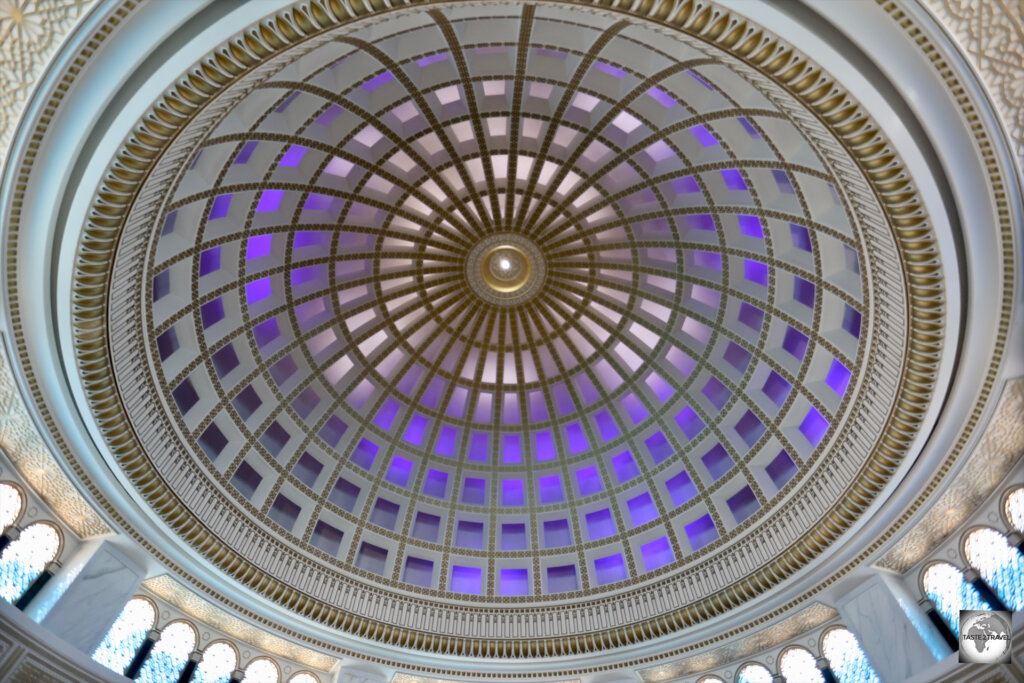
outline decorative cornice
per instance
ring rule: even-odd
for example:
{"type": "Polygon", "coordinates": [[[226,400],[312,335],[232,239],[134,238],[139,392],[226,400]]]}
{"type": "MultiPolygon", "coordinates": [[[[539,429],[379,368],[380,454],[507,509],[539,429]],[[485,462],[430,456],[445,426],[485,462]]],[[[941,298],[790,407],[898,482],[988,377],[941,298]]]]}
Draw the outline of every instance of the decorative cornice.
{"type": "MultiPolygon", "coordinates": [[[[890,144],[864,110],[834,81],[810,60],[759,27],[712,4],[693,2],[656,2],[621,11],[708,42],[769,77],[814,113],[859,165],[885,211],[895,236],[909,297],[910,329],[899,393],[873,454],[848,491],[804,538],[757,571],[735,582],[727,590],[651,619],[601,631],[557,638],[503,640],[441,635],[392,626],[338,609],[265,574],[203,527],[155,472],[132,431],[113,383],[106,333],[110,259],[141,182],[179,131],[229,85],[291,47],[347,22],[386,11],[382,4],[306,2],[266,20],[210,55],[156,105],[126,142],[102,184],[83,235],[75,277],[75,315],[76,351],[86,391],[112,453],[157,514],[215,565],[244,584],[297,613],[355,635],[406,648],[479,657],[536,657],[578,654],[622,646],[669,634],[724,612],[773,587],[823,551],[864,512],[902,462],[915,438],[933,391],[944,331],[945,307],[942,270],[933,235],[912,181],[890,144]]],[[[394,3],[406,8],[419,3],[394,3]]]]}

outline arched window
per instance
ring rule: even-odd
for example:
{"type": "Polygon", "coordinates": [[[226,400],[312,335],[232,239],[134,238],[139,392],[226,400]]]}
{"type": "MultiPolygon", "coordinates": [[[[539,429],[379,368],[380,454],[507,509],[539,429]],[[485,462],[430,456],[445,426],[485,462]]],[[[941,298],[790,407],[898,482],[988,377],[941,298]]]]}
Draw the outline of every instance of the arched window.
{"type": "Polygon", "coordinates": [[[882,683],[868,660],[854,634],[846,628],[834,628],[826,632],[822,641],[822,650],[824,655],[828,660],[832,671],[839,683],[882,683]]]}
{"type": "Polygon", "coordinates": [[[768,669],[761,665],[752,663],[743,666],[738,672],[737,683],[772,683],[772,675],[768,669]]]}
{"type": "Polygon", "coordinates": [[[258,658],[249,663],[245,670],[245,674],[243,679],[243,683],[280,683],[280,674],[276,664],[271,660],[267,658],[258,658]]]}
{"type": "Polygon", "coordinates": [[[176,683],[190,655],[196,647],[197,637],[195,629],[187,622],[177,621],[170,624],[162,630],[161,637],[146,660],[136,680],[140,683],[176,683]]]}
{"type": "Polygon", "coordinates": [[[1024,609],[1024,558],[1018,550],[1010,545],[1002,534],[992,529],[982,528],[971,532],[967,537],[964,548],[968,563],[978,571],[984,579],[995,591],[1007,606],[1016,611],[1024,609]]]}
{"type": "Polygon", "coordinates": [[[1004,511],[1007,519],[1013,528],[1020,532],[1024,532],[1024,487],[1015,489],[1006,499],[1004,511]]]}
{"type": "Polygon", "coordinates": [[[697,683],[725,683],[724,679],[717,676],[712,675],[710,676],[706,676],[700,679],[699,679],[697,683]]]}
{"type": "Polygon", "coordinates": [[[8,483],[4,482],[0,484],[0,532],[7,529],[10,526],[15,523],[20,516],[24,505],[24,500],[20,491],[14,486],[8,483]]]}
{"type": "Polygon", "coordinates": [[[815,656],[805,648],[799,647],[792,647],[785,650],[779,658],[779,671],[788,683],[825,683],[824,678],[817,666],[815,656]]]}
{"type": "Polygon", "coordinates": [[[10,543],[0,557],[0,598],[12,603],[16,602],[44,569],[49,562],[55,559],[60,547],[60,537],[55,527],[46,523],[35,523],[23,529],[17,539],[10,543]]]}
{"type": "Polygon", "coordinates": [[[935,604],[938,611],[954,633],[959,637],[959,610],[992,610],[991,606],[982,599],[974,587],[967,583],[958,569],[947,563],[936,563],[926,569],[923,578],[923,586],[926,594],[935,604]]]}
{"type": "Polygon", "coordinates": [[[288,679],[288,683],[319,683],[319,680],[313,675],[307,672],[300,672],[295,674],[290,678],[288,679]]]}
{"type": "Polygon", "coordinates": [[[134,598],[127,603],[114,623],[92,655],[93,660],[120,674],[130,664],[146,637],[147,632],[152,629],[156,618],[156,612],[152,603],[146,599],[134,598]]]}
{"type": "Polygon", "coordinates": [[[228,683],[232,672],[237,668],[238,661],[235,649],[225,641],[211,643],[203,652],[203,657],[192,679],[193,683],[228,683]]]}

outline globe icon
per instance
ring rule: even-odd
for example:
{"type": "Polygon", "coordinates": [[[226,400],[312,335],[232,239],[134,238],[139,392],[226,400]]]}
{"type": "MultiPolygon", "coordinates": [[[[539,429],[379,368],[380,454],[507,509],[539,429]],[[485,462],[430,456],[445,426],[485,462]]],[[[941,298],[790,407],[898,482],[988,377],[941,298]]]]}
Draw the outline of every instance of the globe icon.
{"type": "Polygon", "coordinates": [[[1010,642],[1010,629],[1008,621],[998,613],[988,612],[974,612],[966,615],[966,619],[962,620],[960,641],[961,661],[967,661],[975,663],[991,663],[1003,660],[1009,650],[1010,642]]]}

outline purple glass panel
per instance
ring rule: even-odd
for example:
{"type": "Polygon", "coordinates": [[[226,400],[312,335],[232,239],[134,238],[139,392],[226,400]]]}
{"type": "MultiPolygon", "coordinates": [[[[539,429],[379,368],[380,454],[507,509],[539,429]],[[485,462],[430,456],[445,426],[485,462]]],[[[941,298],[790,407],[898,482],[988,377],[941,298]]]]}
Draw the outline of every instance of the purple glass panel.
{"type": "Polygon", "coordinates": [[[461,502],[465,504],[480,505],[484,505],[486,501],[487,483],[485,479],[468,477],[464,480],[461,502]]]}
{"type": "Polygon", "coordinates": [[[649,413],[640,400],[632,393],[627,393],[621,400],[622,405],[629,415],[634,424],[639,424],[648,417],[649,413]]]}
{"type": "Polygon", "coordinates": [[[378,575],[383,575],[386,567],[388,551],[385,549],[363,541],[356,556],[355,566],[359,568],[378,575]]]}
{"type": "Polygon", "coordinates": [[[795,190],[792,184],[789,174],[783,170],[772,170],[772,173],[780,192],[784,194],[795,194],[795,190]]]}
{"type": "Polygon", "coordinates": [[[733,461],[722,444],[718,443],[703,455],[701,459],[713,480],[717,480],[726,473],[733,467],[733,461]]]}
{"type": "Polygon", "coordinates": [[[602,72],[613,76],[619,79],[623,78],[626,74],[623,70],[608,64],[598,61],[594,63],[594,68],[602,72]]]}
{"type": "Polygon", "coordinates": [[[260,437],[259,441],[275,459],[279,456],[284,447],[290,439],[291,435],[280,423],[274,420],[260,437]]]}
{"type": "Polygon", "coordinates": [[[601,477],[595,465],[577,470],[576,475],[579,491],[581,496],[587,496],[592,494],[601,492],[603,488],[601,477]]]}
{"type": "Polygon", "coordinates": [[[318,125],[326,127],[331,125],[331,123],[344,111],[338,104],[331,104],[323,113],[319,115],[315,122],[318,125]]]}
{"type": "Polygon", "coordinates": [[[861,313],[848,304],[845,304],[843,319],[842,324],[842,328],[856,338],[859,338],[862,318],[861,313]]]}
{"type": "Polygon", "coordinates": [[[502,524],[501,546],[502,550],[524,550],[527,546],[527,537],[525,524],[519,523],[512,523],[510,524],[502,524]]]}
{"type": "Polygon", "coordinates": [[[554,58],[562,60],[566,59],[568,53],[561,51],[545,48],[535,48],[535,52],[537,55],[554,58]]]}
{"type": "Polygon", "coordinates": [[[696,80],[702,85],[709,90],[714,90],[713,86],[696,72],[692,70],[688,69],[686,72],[696,80]]]}
{"type": "Polygon", "coordinates": [[[349,461],[366,470],[370,469],[378,451],[378,446],[374,443],[364,438],[359,441],[352,453],[349,461]]]}
{"type": "Polygon", "coordinates": [[[442,471],[431,469],[428,470],[422,489],[422,494],[441,499],[446,498],[447,490],[448,474],[442,471]]]}
{"type": "Polygon", "coordinates": [[[530,591],[529,578],[527,569],[522,569],[512,568],[510,569],[501,569],[499,577],[499,591],[501,596],[522,596],[529,595],[530,591]]]}
{"type": "Polygon", "coordinates": [[[375,424],[384,430],[388,430],[397,414],[400,407],[399,403],[392,399],[387,399],[373,420],[375,424]]]}
{"type": "Polygon", "coordinates": [[[186,377],[172,392],[172,396],[178,408],[182,415],[186,414],[191,408],[199,402],[199,397],[190,379],[186,377]]]}
{"type": "Polygon", "coordinates": [[[630,515],[631,523],[634,528],[638,527],[658,517],[658,512],[649,492],[645,492],[637,496],[628,500],[627,505],[630,515]]]}
{"type": "Polygon", "coordinates": [[[762,391],[774,404],[781,407],[785,401],[791,389],[791,384],[773,370],[770,373],[763,386],[762,391]]]}
{"type": "Polygon", "coordinates": [[[746,280],[765,286],[768,284],[768,268],[766,264],[762,262],[750,259],[744,259],[744,276],[746,280]]]}
{"type": "Polygon", "coordinates": [[[689,440],[691,440],[696,437],[705,426],[703,421],[690,406],[686,406],[675,418],[677,423],[689,440]]]}
{"type": "Polygon", "coordinates": [[[266,277],[246,284],[246,290],[247,304],[251,305],[267,298],[272,295],[272,286],[270,277],[266,277]]]}
{"type": "Polygon", "coordinates": [[[249,160],[252,154],[258,145],[258,141],[254,140],[246,142],[242,147],[236,156],[233,163],[236,164],[246,164],[249,160]]]}
{"type": "Polygon", "coordinates": [[[601,436],[604,441],[609,441],[620,435],[620,433],[611,415],[606,411],[599,411],[594,417],[598,427],[601,436]]]}
{"type": "Polygon", "coordinates": [[[727,504],[737,523],[741,523],[749,517],[760,508],[760,504],[757,499],[750,486],[745,486],[735,494],[727,499],[727,504]]]}
{"type": "Polygon", "coordinates": [[[566,386],[562,383],[556,383],[551,386],[551,391],[557,407],[560,413],[564,415],[575,410],[576,408],[566,386]]]}
{"type": "Polygon", "coordinates": [[[455,538],[455,545],[463,548],[476,549],[483,549],[484,527],[483,523],[465,520],[459,520],[457,524],[455,538]]]}
{"type": "Polygon", "coordinates": [[[793,289],[793,299],[806,306],[810,307],[814,307],[815,286],[810,282],[798,276],[794,276],[793,289]]]}
{"type": "Polygon", "coordinates": [[[284,167],[297,167],[301,162],[307,151],[307,148],[301,145],[292,144],[282,157],[278,165],[284,167]]]}
{"type": "Polygon", "coordinates": [[[605,508],[585,515],[585,518],[589,540],[595,540],[609,536],[616,533],[613,517],[609,509],[605,508]]]}
{"type": "Polygon", "coordinates": [[[323,464],[307,452],[304,452],[294,467],[292,473],[297,479],[310,488],[314,487],[319,476],[323,469],[323,464]]]}
{"type": "Polygon", "coordinates": [[[653,460],[656,464],[662,462],[673,454],[673,450],[671,445],[663,433],[664,432],[658,431],[651,436],[645,439],[645,444],[653,460]]]}
{"type": "Polygon", "coordinates": [[[783,349],[799,360],[803,360],[808,344],[808,337],[792,327],[788,327],[783,340],[783,349]]]}
{"type": "Polygon", "coordinates": [[[752,411],[747,410],[734,427],[736,432],[749,447],[753,447],[764,433],[767,429],[757,416],[752,411]]]}
{"type": "Polygon", "coordinates": [[[799,427],[800,431],[812,445],[817,446],[821,441],[829,427],[829,423],[813,405],[799,427]]]}
{"type": "Polygon", "coordinates": [[[336,447],[341,438],[347,430],[348,426],[344,421],[335,415],[331,415],[319,431],[317,435],[333,448],[336,447]]]}
{"type": "Polygon", "coordinates": [[[354,509],[360,492],[360,488],[343,478],[338,478],[328,497],[328,501],[337,506],[351,513],[354,509]]]}
{"type": "Polygon", "coordinates": [[[662,537],[640,546],[645,571],[649,572],[671,563],[675,559],[669,542],[667,537],[662,537]]]}
{"type": "Polygon", "coordinates": [[[747,118],[743,117],[738,117],[738,121],[743,127],[751,138],[761,138],[758,132],[756,129],[747,118]]]}
{"type": "Polygon", "coordinates": [[[433,543],[437,541],[439,534],[441,520],[439,516],[423,512],[417,512],[411,533],[414,538],[428,542],[433,543]]]}
{"type": "Polygon", "coordinates": [[[395,529],[400,509],[400,505],[382,498],[378,498],[375,503],[370,515],[370,522],[377,525],[392,531],[395,529]]]}
{"type": "Polygon", "coordinates": [[[468,454],[469,460],[480,462],[486,462],[488,459],[490,444],[490,435],[482,432],[473,432],[470,437],[469,452],[468,454]]]}
{"type": "Polygon", "coordinates": [[[238,393],[232,401],[236,410],[243,420],[247,419],[261,407],[263,402],[260,396],[252,386],[248,385],[238,393]]]}
{"type": "Polygon", "coordinates": [[[229,193],[217,196],[214,200],[209,215],[209,220],[213,220],[222,218],[228,215],[232,199],[232,195],[229,193]]]}
{"type": "Polygon", "coordinates": [[[782,450],[768,465],[765,469],[766,472],[776,487],[781,489],[792,477],[797,471],[797,467],[792,459],[786,451],[782,450]]]}
{"type": "Polygon", "coordinates": [[[253,336],[257,345],[262,348],[269,344],[280,337],[280,332],[276,318],[271,318],[257,325],[253,329],[253,336]]]}
{"type": "Polygon", "coordinates": [[[390,71],[385,71],[366,81],[362,86],[363,90],[367,92],[371,92],[388,82],[394,80],[394,76],[390,71]]]}
{"type": "Polygon", "coordinates": [[[455,427],[448,425],[444,425],[440,428],[435,447],[435,451],[442,455],[449,456],[453,455],[458,432],[455,427]]]}
{"type": "Polygon", "coordinates": [[[447,52],[443,52],[421,58],[416,61],[417,65],[421,67],[425,67],[448,59],[449,55],[447,52]]]}
{"type": "Polygon", "coordinates": [[[157,343],[158,352],[161,360],[165,360],[169,357],[179,348],[179,344],[175,328],[171,327],[157,337],[157,343]]]}
{"type": "MultiPolygon", "coordinates": [[[[715,231],[715,224],[713,216],[709,214],[692,214],[685,217],[687,224],[690,230],[711,231],[715,231]]],[[[719,256],[717,269],[720,269],[720,258],[719,256]]],[[[694,260],[698,260],[704,257],[698,257],[694,260]]],[[[707,252],[696,252],[700,254],[707,252]]],[[[716,267],[714,266],[706,266],[709,267],[716,267]]]]}
{"type": "Polygon", "coordinates": [[[291,283],[293,287],[299,287],[310,282],[321,282],[321,289],[326,283],[327,278],[326,265],[318,264],[294,269],[290,272],[291,278],[291,283]]]}
{"type": "Polygon", "coordinates": [[[621,483],[627,482],[639,475],[639,470],[631,453],[627,451],[612,457],[612,464],[618,480],[621,483]]]}
{"type": "Polygon", "coordinates": [[[163,225],[161,231],[161,235],[165,235],[173,232],[176,221],[177,213],[176,210],[169,213],[166,217],[163,225]]]}
{"type": "Polygon", "coordinates": [[[294,358],[289,354],[281,358],[271,366],[270,371],[272,377],[278,386],[282,386],[288,379],[294,375],[298,368],[294,358]]]}
{"type": "Polygon", "coordinates": [[[518,434],[505,434],[502,440],[502,462],[507,463],[518,463],[522,461],[522,455],[520,437],[518,434]]]}
{"type": "Polygon", "coordinates": [[[433,578],[433,562],[429,560],[407,555],[402,577],[403,582],[427,588],[431,587],[433,578]]]}
{"type": "Polygon", "coordinates": [[[741,302],[738,317],[739,322],[756,331],[760,331],[763,324],[764,314],[763,310],[749,303],[741,302]]]}
{"type": "Polygon", "coordinates": [[[555,456],[555,448],[552,436],[550,431],[544,430],[535,433],[535,439],[536,459],[540,461],[552,460],[555,456]]]}
{"type": "Polygon", "coordinates": [[[563,566],[550,567],[547,569],[548,587],[550,593],[568,592],[578,590],[578,582],[575,565],[565,565],[563,566]]]}
{"type": "Polygon", "coordinates": [[[204,329],[208,328],[225,318],[224,305],[221,296],[200,306],[201,321],[204,329]]]}
{"type": "Polygon", "coordinates": [[[809,231],[805,226],[799,225],[794,223],[790,223],[790,234],[792,243],[795,248],[808,252],[812,252],[812,243],[809,231]]]}
{"type": "Polygon", "coordinates": [[[696,487],[686,471],[682,470],[677,474],[667,480],[665,484],[674,505],[678,507],[694,497],[697,493],[696,487]]]}
{"type": "Polygon", "coordinates": [[[230,482],[246,499],[250,500],[262,481],[262,477],[250,464],[243,460],[231,478],[230,482]]]}
{"type": "Polygon", "coordinates": [[[205,454],[212,460],[216,460],[217,456],[221,453],[228,443],[228,440],[215,423],[211,423],[199,438],[198,442],[205,454]]]}
{"type": "Polygon", "coordinates": [[[272,250],[273,236],[270,234],[251,236],[247,241],[246,254],[246,259],[251,260],[259,258],[270,254],[272,250]]]}
{"type": "Polygon", "coordinates": [[[762,239],[764,238],[764,233],[761,221],[758,216],[746,215],[737,215],[741,234],[762,239]]]}
{"type": "Polygon", "coordinates": [[[667,400],[674,394],[674,390],[671,385],[656,373],[652,372],[645,381],[650,388],[659,400],[663,402],[667,400]]]}
{"type": "Polygon", "coordinates": [[[219,378],[223,378],[239,365],[239,360],[236,352],[232,344],[229,343],[214,353],[211,358],[216,372],[219,378]]]}
{"type": "Polygon", "coordinates": [[[622,554],[616,554],[594,560],[596,582],[599,586],[624,580],[628,577],[623,559],[622,554]]]}
{"type": "Polygon", "coordinates": [[[704,385],[701,392],[710,402],[716,409],[721,410],[732,395],[731,390],[724,385],[717,377],[711,376],[704,385]]]}
{"type": "Polygon", "coordinates": [[[559,475],[551,475],[549,476],[542,476],[538,478],[538,486],[539,500],[541,504],[546,504],[564,502],[564,497],[559,475]]]}
{"type": "Polygon", "coordinates": [[[563,519],[551,520],[543,522],[544,548],[564,547],[572,544],[572,539],[568,520],[563,519]]]}
{"type": "Polygon", "coordinates": [[[403,437],[404,440],[418,446],[421,444],[428,422],[427,417],[416,413],[411,419],[403,437]]]}
{"type": "Polygon", "coordinates": [[[479,568],[453,565],[452,572],[452,581],[451,590],[454,592],[468,594],[479,594],[481,589],[482,570],[479,568]]]}
{"type": "Polygon", "coordinates": [[[710,515],[704,515],[684,527],[691,546],[693,550],[697,550],[718,538],[719,534],[710,515]]]}
{"type": "Polygon", "coordinates": [[[652,87],[647,92],[647,94],[664,107],[669,108],[677,104],[676,100],[664,91],[656,87],[652,87]]]}
{"type": "Polygon", "coordinates": [[[695,193],[700,191],[700,188],[694,176],[685,176],[683,177],[673,179],[670,184],[673,191],[677,194],[695,193]]]}
{"type": "Polygon", "coordinates": [[[689,128],[689,130],[703,147],[711,147],[719,144],[719,142],[715,136],[702,124],[698,124],[689,128]]]}
{"type": "Polygon", "coordinates": [[[300,94],[299,91],[292,91],[289,95],[285,97],[281,104],[274,110],[277,113],[281,113],[285,111],[289,105],[293,102],[296,97],[300,94]]]}
{"type": "Polygon", "coordinates": [[[830,369],[826,378],[827,385],[841,397],[845,394],[847,388],[851,377],[851,371],[842,363],[837,359],[833,359],[830,369]]]}
{"type": "Polygon", "coordinates": [[[199,272],[200,277],[213,273],[220,269],[220,260],[221,246],[215,246],[200,253],[199,272]]]}
{"type": "Polygon", "coordinates": [[[579,423],[574,422],[566,425],[566,434],[570,452],[574,454],[580,453],[588,448],[586,437],[579,423]]]}
{"type": "Polygon", "coordinates": [[[722,259],[721,254],[715,252],[703,251],[694,251],[692,252],[695,265],[706,268],[716,270],[721,270],[722,266],[722,259]]]}
{"type": "Polygon", "coordinates": [[[737,169],[724,169],[719,172],[726,186],[730,190],[739,191],[748,189],[747,185],[741,172],[737,169]]]}
{"type": "Polygon", "coordinates": [[[303,210],[316,211],[326,211],[331,209],[334,203],[334,198],[328,195],[312,192],[308,196],[303,206],[303,210]]]}
{"type": "Polygon", "coordinates": [[[310,541],[311,545],[332,556],[336,556],[339,550],[344,535],[342,531],[320,520],[318,520],[314,528],[310,541]]]}
{"type": "Polygon", "coordinates": [[[730,365],[740,372],[745,372],[751,358],[751,354],[743,347],[735,343],[730,341],[727,346],[722,358],[730,365]]]}

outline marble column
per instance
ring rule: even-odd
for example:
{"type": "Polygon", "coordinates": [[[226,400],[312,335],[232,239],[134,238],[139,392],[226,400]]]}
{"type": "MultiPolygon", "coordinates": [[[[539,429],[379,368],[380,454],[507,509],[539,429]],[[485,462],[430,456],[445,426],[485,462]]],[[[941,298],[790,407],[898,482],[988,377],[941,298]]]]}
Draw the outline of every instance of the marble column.
{"type": "Polygon", "coordinates": [[[951,651],[918,605],[918,601],[894,577],[878,574],[848,591],[835,601],[845,626],[854,632],[869,661],[883,681],[902,681],[924,670],[945,658],[951,651]]]}
{"type": "Polygon", "coordinates": [[[136,593],[145,573],[144,569],[108,541],[98,540],[86,544],[69,561],[26,610],[30,617],[83,652],[91,653],[102,640],[124,606],[136,593]]]}

